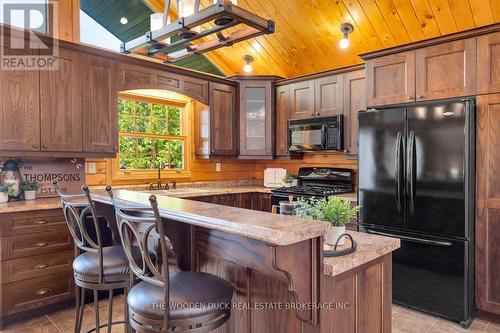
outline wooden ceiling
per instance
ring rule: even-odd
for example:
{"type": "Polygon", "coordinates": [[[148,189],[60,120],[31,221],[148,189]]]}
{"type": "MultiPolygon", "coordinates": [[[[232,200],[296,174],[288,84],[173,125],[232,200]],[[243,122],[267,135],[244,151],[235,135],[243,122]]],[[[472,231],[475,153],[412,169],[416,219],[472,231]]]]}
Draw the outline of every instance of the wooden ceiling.
{"type": "MultiPolygon", "coordinates": [[[[500,22],[500,0],[302,0],[238,0],[238,5],[267,19],[276,21],[276,33],[264,36],[204,54],[227,75],[241,74],[244,63],[243,56],[248,54],[254,57],[254,74],[271,74],[287,77],[297,76],[355,64],[362,62],[358,54],[395,46],[500,22]],[[341,38],[340,25],[343,21],[354,25],[354,32],[349,36],[350,47],[344,50],[339,48],[338,43],[341,38]]],[[[142,0],[157,11],[163,11],[164,0],[142,0]]],[[[201,0],[201,8],[211,4],[213,0],[201,0]]]]}

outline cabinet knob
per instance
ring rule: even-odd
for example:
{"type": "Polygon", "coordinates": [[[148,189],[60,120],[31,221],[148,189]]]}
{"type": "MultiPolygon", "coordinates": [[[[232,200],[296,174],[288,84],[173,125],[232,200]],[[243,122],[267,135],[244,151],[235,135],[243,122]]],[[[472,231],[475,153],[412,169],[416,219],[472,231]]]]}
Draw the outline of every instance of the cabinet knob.
{"type": "Polygon", "coordinates": [[[314,116],[314,113],[311,113],[310,116],[314,116]]]}
{"type": "Polygon", "coordinates": [[[39,146],[36,144],[32,144],[32,148],[36,148],[39,146]]]}
{"type": "Polygon", "coordinates": [[[316,112],[316,115],[319,116],[320,114],[320,112],[316,112]]]}
{"type": "Polygon", "coordinates": [[[423,95],[418,95],[417,97],[418,99],[422,99],[423,97],[423,95]]]}
{"type": "Polygon", "coordinates": [[[39,289],[34,292],[34,295],[39,296],[45,295],[49,293],[50,293],[51,290],[48,288],[41,288],[43,289],[39,289]]]}
{"type": "Polygon", "coordinates": [[[42,147],[45,149],[49,148],[48,147],[48,145],[44,144],[42,147]]]}
{"type": "Polygon", "coordinates": [[[49,264],[43,263],[41,264],[39,264],[35,266],[35,269],[44,269],[49,267],[49,264]]]}
{"type": "Polygon", "coordinates": [[[115,146],[114,145],[112,149],[114,149],[112,150],[116,152],[117,151],[117,147],[115,146]]]}
{"type": "Polygon", "coordinates": [[[34,223],[34,224],[41,225],[46,224],[49,222],[46,220],[39,220],[34,223]]]}
{"type": "Polygon", "coordinates": [[[410,100],[415,99],[413,98],[415,97],[411,96],[406,97],[410,100]]]}
{"type": "Polygon", "coordinates": [[[40,247],[44,247],[48,245],[49,243],[47,242],[42,241],[35,243],[35,246],[40,247]]]}

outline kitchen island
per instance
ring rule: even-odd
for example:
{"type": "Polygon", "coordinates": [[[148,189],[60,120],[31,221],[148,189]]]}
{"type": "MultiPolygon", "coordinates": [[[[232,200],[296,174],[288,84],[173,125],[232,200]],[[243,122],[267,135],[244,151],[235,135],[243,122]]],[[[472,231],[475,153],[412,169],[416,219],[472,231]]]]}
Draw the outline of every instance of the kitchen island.
{"type": "MultiPolygon", "coordinates": [[[[323,234],[328,230],[329,224],[325,222],[304,220],[291,216],[280,215],[157,195],[160,212],[177,256],[179,269],[194,270],[215,274],[231,282],[235,288],[231,320],[216,332],[341,332],[391,332],[391,252],[399,248],[399,240],[390,238],[351,232],[358,245],[357,251],[345,257],[323,258],[323,234]]],[[[115,196],[118,200],[135,204],[148,205],[150,193],[124,190],[115,190],[115,196]]],[[[98,191],[93,194],[99,210],[112,217],[113,213],[108,195],[98,191]]]]}

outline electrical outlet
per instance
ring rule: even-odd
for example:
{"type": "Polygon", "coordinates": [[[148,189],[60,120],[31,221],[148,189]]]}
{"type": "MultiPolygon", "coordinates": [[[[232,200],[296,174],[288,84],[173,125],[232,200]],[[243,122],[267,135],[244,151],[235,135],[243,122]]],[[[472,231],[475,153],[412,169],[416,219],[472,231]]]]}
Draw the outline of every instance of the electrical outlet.
{"type": "Polygon", "coordinates": [[[88,162],[87,165],[87,173],[91,174],[95,174],[96,172],[96,163],[94,162],[88,162]]]}
{"type": "Polygon", "coordinates": [[[217,162],[216,165],[216,172],[221,172],[221,163],[217,162]]]}

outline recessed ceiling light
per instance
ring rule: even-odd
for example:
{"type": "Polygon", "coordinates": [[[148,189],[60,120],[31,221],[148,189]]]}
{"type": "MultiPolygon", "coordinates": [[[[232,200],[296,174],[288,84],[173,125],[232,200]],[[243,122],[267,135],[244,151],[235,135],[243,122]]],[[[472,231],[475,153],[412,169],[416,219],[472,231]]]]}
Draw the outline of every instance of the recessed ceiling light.
{"type": "Polygon", "coordinates": [[[124,25],[128,23],[128,18],[124,16],[120,18],[120,23],[124,25]]]}

